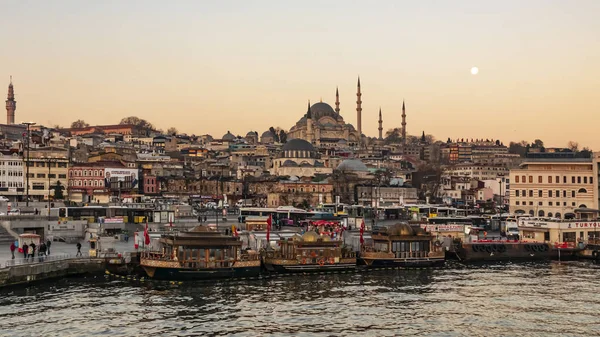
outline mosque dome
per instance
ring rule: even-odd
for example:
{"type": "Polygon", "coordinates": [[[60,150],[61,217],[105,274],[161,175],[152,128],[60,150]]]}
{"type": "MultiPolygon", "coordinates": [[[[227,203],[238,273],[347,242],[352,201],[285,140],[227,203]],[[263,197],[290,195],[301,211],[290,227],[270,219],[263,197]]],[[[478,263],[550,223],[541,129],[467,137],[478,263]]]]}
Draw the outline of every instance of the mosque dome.
{"type": "Polygon", "coordinates": [[[338,165],[337,170],[353,171],[364,172],[368,171],[367,167],[361,160],[357,159],[348,159],[343,161],[338,165]]]}
{"type": "Polygon", "coordinates": [[[299,151],[309,151],[314,152],[315,150],[313,145],[307,141],[302,139],[293,139],[289,141],[283,146],[283,151],[290,151],[294,150],[299,151]]]}
{"type": "Polygon", "coordinates": [[[251,137],[259,135],[256,133],[257,132],[251,131],[247,133],[246,137],[251,137]]]}
{"type": "Polygon", "coordinates": [[[235,140],[236,137],[229,131],[222,137],[222,140],[227,140],[232,141],[230,140],[235,140]]]}
{"type": "Polygon", "coordinates": [[[316,242],[319,236],[316,232],[312,231],[309,231],[302,235],[302,238],[303,242],[316,242]]]}
{"type": "Polygon", "coordinates": [[[314,104],[313,104],[310,109],[312,114],[312,118],[316,120],[320,119],[322,117],[326,116],[330,116],[335,118],[337,115],[334,110],[329,104],[323,102],[319,102],[314,104]]]}
{"type": "Polygon", "coordinates": [[[263,132],[261,136],[262,137],[274,137],[273,133],[271,131],[267,130],[268,131],[263,132]]]}

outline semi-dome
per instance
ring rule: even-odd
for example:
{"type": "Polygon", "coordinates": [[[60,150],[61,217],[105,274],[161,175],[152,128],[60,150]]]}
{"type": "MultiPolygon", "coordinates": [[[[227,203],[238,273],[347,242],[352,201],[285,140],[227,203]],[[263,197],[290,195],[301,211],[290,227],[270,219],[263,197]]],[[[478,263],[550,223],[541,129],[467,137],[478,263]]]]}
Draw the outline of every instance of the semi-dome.
{"type": "Polygon", "coordinates": [[[302,238],[303,242],[316,242],[318,238],[319,237],[317,233],[312,231],[309,231],[302,235],[302,238]]]}
{"type": "Polygon", "coordinates": [[[318,120],[322,117],[326,116],[330,116],[335,118],[337,115],[334,110],[329,104],[323,102],[320,102],[313,104],[310,109],[312,115],[312,119],[318,120]]]}
{"type": "Polygon", "coordinates": [[[259,135],[256,133],[257,132],[251,131],[247,133],[246,137],[251,137],[259,135]]]}
{"type": "Polygon", "coordinates": [[[235,135],[234,135],[229,131],[221,138],[224,140],[234,140],[236,138],[235,135]]]}
{"type": "Polygon", "coordinates": [[[369,171],[367,167],[361,160],[357,159],[348,159],[343,161],[338,165],[337,170],[354,171],[364,172],[369,171]]]}
{"type": "Polygon", "coordinates": [[[282,150],[285,151],[307,151],[314,152],[315,150],[313,145],[307,141],[302,139],[291,139],[293,140],[289,140],[283,147],[282,150]]]}

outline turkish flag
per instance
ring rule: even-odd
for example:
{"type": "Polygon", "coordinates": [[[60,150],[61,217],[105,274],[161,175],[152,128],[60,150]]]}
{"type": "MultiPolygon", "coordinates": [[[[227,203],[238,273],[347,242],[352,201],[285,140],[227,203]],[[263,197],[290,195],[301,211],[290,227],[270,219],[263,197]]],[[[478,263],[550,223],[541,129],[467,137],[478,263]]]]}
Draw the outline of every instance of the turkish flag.
{"type": "Polygon", "coordinates": [[[146,222],[144,233],[145,242],[144,240],[145,245],[149,245],[150,243],[150,237],[148,231],[148,222],[146,222]]]}
{"type": "Polygon", "coordinates": [[[270,242],[270,232],[272,224],[272,217],[270,214],[269,217],[267,220],[267,241],[270,242]]]}
{"type": "Polygon", "coordinates": [[[364,220],[363,218],[360,228],[360,241],[361,245],[364,244],[364,240],[363,236],[365,228],[365,225],[364,220]]]}

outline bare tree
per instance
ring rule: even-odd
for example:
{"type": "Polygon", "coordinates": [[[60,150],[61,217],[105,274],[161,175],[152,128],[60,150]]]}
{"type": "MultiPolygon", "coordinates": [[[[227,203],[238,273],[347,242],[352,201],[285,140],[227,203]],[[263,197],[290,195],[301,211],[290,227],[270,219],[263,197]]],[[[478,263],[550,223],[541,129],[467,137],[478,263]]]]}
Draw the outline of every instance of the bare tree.
{"type": "Polygon", "coordinates": [[[573,141],[569,141],[567,145],[567,148],[574,152],[578,152],[579,148],[579,146],[578,142],[573,141]]]}
{"type": "Polygon", "coordinates": [[[178,131],[175,127],[171,127],[167,129],[167,134],[170,135],[175,135],[179,132],[178,131]]]}

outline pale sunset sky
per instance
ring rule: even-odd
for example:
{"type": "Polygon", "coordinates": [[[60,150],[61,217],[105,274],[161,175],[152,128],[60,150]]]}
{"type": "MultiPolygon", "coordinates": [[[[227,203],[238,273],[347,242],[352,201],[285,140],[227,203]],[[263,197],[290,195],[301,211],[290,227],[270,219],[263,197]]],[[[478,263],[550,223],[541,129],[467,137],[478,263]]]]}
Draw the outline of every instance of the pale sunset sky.
{"type": "Polygon", "coordinates": [[[189,134],[210,134],[218,138],[228,131],[244,136],[249,130],[261,133],[272,126],[288,129],[306,112],[306,101],[335,103],[335,87],[339,86],[342,117],[356,127],[356,79],[360,74],[363,97],[363,134],[377,136],[378,107],[383,108],[384,130],[400,126],[402,99],[406,99],[408,134],[420,135],[423,130],[441,140],[452,138],[495,138],[506,142],[540,138],[549,146],[565,146],[570,139],[600,151],[600,137],[596,136],[600,110],[600,1],[522,1],[188,1],[78,0],[72,1],[2,0],[0,78],[4,94],[12,74],[17,99],[16,122],[33,121],[41,124],[66,126],[80,118],[91,124],[115,124],[124,116],[138,115],[163,129],[173,126],[189,134]],[[478,75],[471,75],[471,67],[479,67],[478,75]]]}

